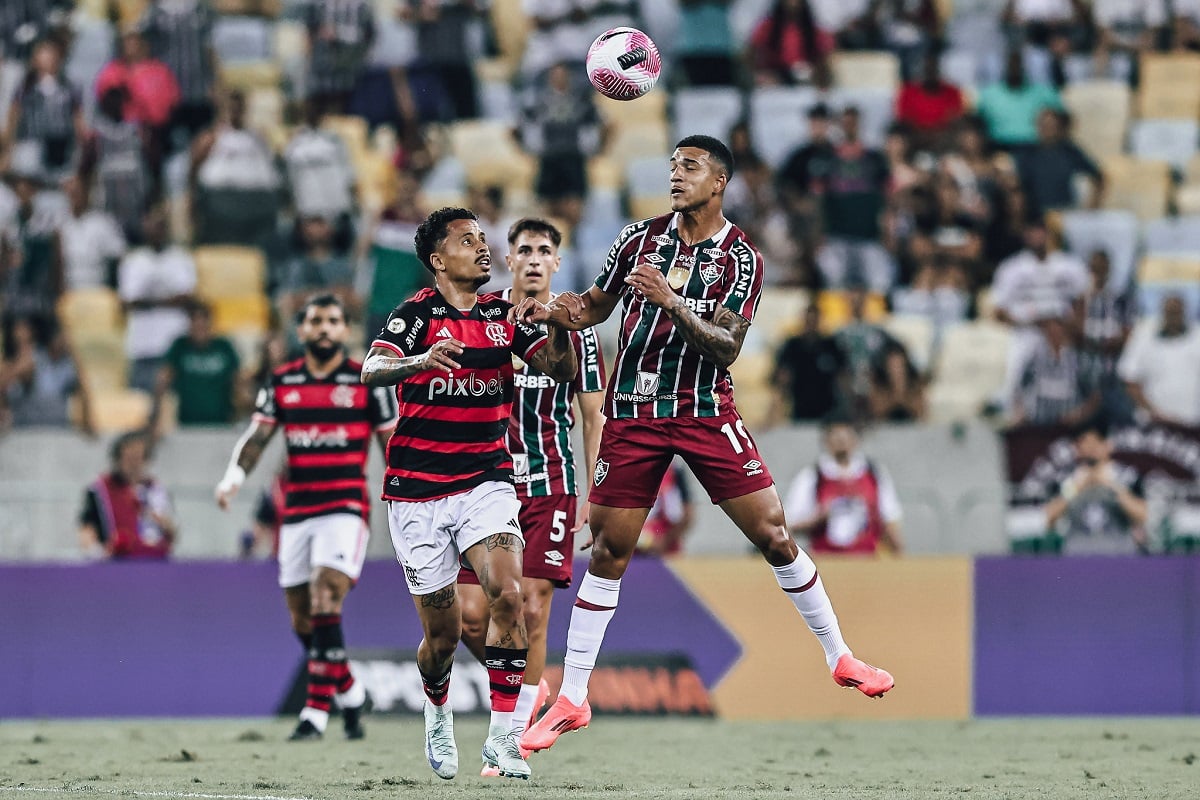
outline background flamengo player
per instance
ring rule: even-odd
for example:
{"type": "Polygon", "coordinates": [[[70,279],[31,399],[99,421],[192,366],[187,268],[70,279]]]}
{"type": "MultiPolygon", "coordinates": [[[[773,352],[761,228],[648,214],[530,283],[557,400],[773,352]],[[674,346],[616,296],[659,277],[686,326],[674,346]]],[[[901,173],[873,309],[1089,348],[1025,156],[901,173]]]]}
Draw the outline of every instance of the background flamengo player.
{"type": "Polygon", "coordinates": [[[618,605],[620,584],[663,475],[676,453],[683,458],[706,491],[771,565],[779,582],[821,644],[836,682],[877,698],[893,687],[892,676],[855,658],[844,642],[835,613],[813,563],[789,535],[776,487],[735,407],[728,369],[739,353],[757,306],[763,279],[763,259],[744,233],[722,216],[722,198],[734,165],[728,147],[710,136],[688,136],[679,142],[670,160],[671,213],[629,225],[614,244],[595,285],[582,296],[564,292],[547,306],[526,300],[515,309],[516,319],[579,330],[605,321],[620,301],[623,311],[618,351],[605,409],[607,417],[591,493],[591,529],[595,538],[589,568],[581,581],[569,628],[562,689],[553,707],[522,736],[521,746],[533,751],[549,748],[560,734],[586,726],[591,716],[586,687],[608,624],[618,605]]]}
{"type": "Polygon", "coordinates": [[[425,753],[434,773],[447,780],[457,775],[458,757],[448,692],[453,656],[460,638],[462,621],[456,588],[461,558],[468,560],[489,600],[489,620],[484,659],[491,689],[491,723],[482,750],[483,761],[504,777],[527,779],[531,773],[510,727],[528,657],[521,585],[523,541],[518,518],[521,505],[513,485],[513,463],[505,444],[513,391],[513,355],[558,382],[569,382],[580,368],[570,337],[561,327],[543,331],[508,318],[513,305],[492,294],[476,295],[492,271],[490,250],[473,212],[459,208],[444,208],[430,214],[414,235],[416,255],[433,275],[436,288],[420,291],[393,311],[369,351],[362,370],[362,382],[376,386],[396,385],[401,415],[390,440],[382,499],[387,501],[391,537],[424,630],[417,659],[428,700],[425,705],[425,753]]]}
{"type": "Polygon", "coordinates": [[[281,366],[259,393],[251,425],[235,446],[229,469],[216,489],[216,501],[225,510],[279,427],[283,427],[288,455],[278,553],[279,577],[295,631],[308,652],[308,697],[291,740],[321,738],[334,700],[342,707],[344,729],[349,739],[363,738],[360,714],[365,698],[365,688],[351,676],[340,619],[344,598],[361,573],[369,536],[365,467],[372,434],[383,449],[398,416],[394,396],[385,389],[369,389],[359,383],[360,364],[346,356],[344,346],[348,332],[343,305],[333,294],[310,297],[298,314],[298,337],[305,349],[304,357],[281,366]]]}
{"type": "MultiPolygon", "coordinates": [[[[580,366],[577,377],[569,383],[558,383],[523,362],[515,365],[515,393],[506,441],[514,464],[514,481],[521,504],[519,520],[525,541],[523,568],[524,616],[529,650],[525,674],[512,721],[512,729],[522,733],[549,693],[542,675],[546,658],[546,635],[554,589],[571,585],[574,536],[587,521],[589,505],[585,502],[577,517],[577,481],[571,433],[575,423],[574,403],[579,403],[588,486],[594,469],[604,419],[602,409],[605,384],[603,357],[594,329],[569,333],[580,366]]],[[[516,304],[530,296],[545,304],[551,300],[551,276],[559,270],[561,234],[549,221],[524,217],[509,229],[506,261],[514,282],[500,297],[516,304]]],[[[463,609],[463,641],[481,662],[485,661],[484,641],[488,620],[487,601],[474,572],[466,568],[459,572],[459,599],[463,609]]]]}

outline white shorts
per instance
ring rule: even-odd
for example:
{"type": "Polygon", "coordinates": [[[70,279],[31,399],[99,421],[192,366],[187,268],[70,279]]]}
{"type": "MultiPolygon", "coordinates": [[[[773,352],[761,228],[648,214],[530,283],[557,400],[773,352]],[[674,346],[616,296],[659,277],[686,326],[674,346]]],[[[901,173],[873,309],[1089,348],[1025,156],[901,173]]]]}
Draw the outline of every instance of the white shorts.
{"type": "Polygon", "coordinates": [[[513,533],[524,542],[518,521],[521,505],[512,484],[491,480],[469,491],[434,500],[411,502],[390,501],[388,513],[390,533],[398,561],[404,568],[409,589],[414,596],[429,594],[456,582],[460,568],[460,556],[474,545],[495,534],[513,533]]]}
{"type": "Polygon", "coordinates": [[[361,573],[366,554],[370,531],[362,516],[350,513],[337,513],[320,516],[281,526],[278,557],[279,565],[279,585],[284,589],[309,583],[313,570],[318,567],[326,567],[342,573],[356,581],[361,573]]]}

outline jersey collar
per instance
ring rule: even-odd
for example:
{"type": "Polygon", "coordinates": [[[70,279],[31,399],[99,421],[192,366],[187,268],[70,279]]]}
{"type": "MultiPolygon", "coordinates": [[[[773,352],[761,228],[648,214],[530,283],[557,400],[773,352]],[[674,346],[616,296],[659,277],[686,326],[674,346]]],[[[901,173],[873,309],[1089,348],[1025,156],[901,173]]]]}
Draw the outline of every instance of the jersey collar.
{"type": "MultiPolygon", "coordinates": [[[[694,245],[685,245],[697,249],[707,247],[717,246],[726,239],[733,226],[733,222],[726,218],[724,226],[715,234],[707,239],[694,245]]],[[[667,232],[683,244],[682,240],[677,231],[677,225],[679,217],[679,212],[675,212],[670,219],[667,232]]]]}

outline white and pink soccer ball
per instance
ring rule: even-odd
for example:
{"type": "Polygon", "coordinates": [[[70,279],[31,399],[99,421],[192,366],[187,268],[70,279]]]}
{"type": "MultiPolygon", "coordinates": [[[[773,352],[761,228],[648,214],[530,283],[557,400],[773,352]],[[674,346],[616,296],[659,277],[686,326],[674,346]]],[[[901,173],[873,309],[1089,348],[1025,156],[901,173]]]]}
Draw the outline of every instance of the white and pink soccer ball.
{"type": "Polygon", "coordinates": [[[640,98],[655,86],[661,71],[661,59],[656,46],[647,34],[634,28],[621,27],[610,30],[597,37],[589,49],[586,59],[586,67],[588,78],[597,91],[610,98],[625,101],[640,98]]]}

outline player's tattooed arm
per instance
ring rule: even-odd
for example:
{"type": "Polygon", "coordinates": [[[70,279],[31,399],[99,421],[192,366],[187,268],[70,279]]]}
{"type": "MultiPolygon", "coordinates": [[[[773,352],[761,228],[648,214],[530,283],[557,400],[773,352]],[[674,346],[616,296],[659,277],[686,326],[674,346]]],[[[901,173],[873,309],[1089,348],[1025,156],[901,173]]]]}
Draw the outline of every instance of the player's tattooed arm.
{"type": "Polygon", "coordinates": [[[215,489],[215,498],[221,510],[226,510],[240,489],[247,473],[253,470],[278,427],[275,423],[256,419],[246,430],[235,446],[231,460],[225,474],[215,489]]]}
{"type": "Polygon", "coordinates": [[[567,330],[554,325],[547,325],[548,341],[530,359],[529,363],[536,369],[551,377],[559,383],[569,382],[577,376],[579,368],[578,357],[567,330]]]}
{"type": "Polygon", "coordinates": [[[394,385],[415,374],[427,370],[440,370],[449,371],[460,367],[455,358],[463,352],[463,343],[453,339],[443,339],[435,344],[423,354],[405,357],[396,357],[393,351],[378,346],[372,347],[364,360],[359,380],[367,386],[389,386],[394,385]]]}
{"type": "Polygon", "coordinates": [[[734,362],[739,354],[751,323],[735,312],[723,306],[718,306],[711,321],[705,321],[687,307],[682,297],[677,297],[676,302],[666,308],[666,312],[685,341],[707,358],[725,369],[734,362]]]}

